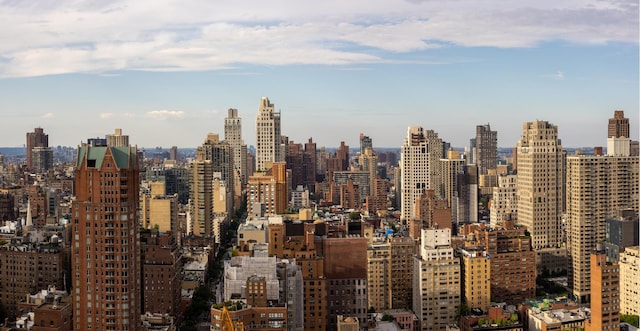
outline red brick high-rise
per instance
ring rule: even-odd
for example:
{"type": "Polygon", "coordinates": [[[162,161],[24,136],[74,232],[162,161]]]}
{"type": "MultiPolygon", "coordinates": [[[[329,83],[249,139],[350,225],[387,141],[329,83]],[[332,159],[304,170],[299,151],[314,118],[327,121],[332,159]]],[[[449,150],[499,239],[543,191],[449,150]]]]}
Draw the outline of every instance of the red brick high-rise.
{"type": "Polygon", "coordinates": [[[140,325],[141,303],[140,289],[141,285],[139,226],[137,212],[139,201],[139,169],[137,148],[128,146],[91,146],[85,145],[78,148],[76,164],[76,197],[72,209],[73,216],[72,231],[73,236],[72,253],[72,293],[74,304],[74,330],[108,330],[129,331],[138,330],[140,325]]]}
{"type": "Polygon", "coordinates": [[[630,138],[630,132],[629,119],[624,116],[624,111],[620,110],[614,110],[614,117],[610,118],[608,122],[608,134],[607,138],[615,137],[616,138],[622,138],[620,137],[630,138]]]}

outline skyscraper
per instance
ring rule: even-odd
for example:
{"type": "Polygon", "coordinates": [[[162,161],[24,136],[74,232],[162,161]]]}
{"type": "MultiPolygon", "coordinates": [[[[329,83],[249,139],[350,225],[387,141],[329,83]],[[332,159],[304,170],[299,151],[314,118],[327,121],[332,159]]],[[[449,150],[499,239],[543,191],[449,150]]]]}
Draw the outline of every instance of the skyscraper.
{"type": "Polygon", "coordinates": [[[583,302],[588,302],[588,297],[590,293],[590,259],[589,254],[596,248],[596,244],[606,241],[606,219],[617,215],[621,211],[627,209],[638,211],[639,190],[638,186],[639,176],[638,170],[639,164],[639,157],[627,156],[605,156],[583,155],[569,156],[566,161],[567,177],[566,211],[569,285],[573,290],[574,295],[583,302]]]}
{"type": "Polygon", "coordinates": [[[256,171],[265,171],[271,162],[284,162],[284,152],[281,147],[281,120],[280,111],[275,111],[274,106],[267,97],[261,97],[256,123],[256,171]]]}
{"type": "Polygon", "coordinates": [[[141,285],[139,224],[137,215],[139,200],[139,169],[137,148],[129,146],[85,146],[78,147],[76,166],[76,198],[72,207],[73,216],[72,231],[73,236],[72,257],[72,283],[74,299],[74,329],[79,330],[138,330],[140,325],[141,299],[140,291],[141,285]]]}
{"type": "Polygon", "coordinates": [[[532,236],[532,246],[538,254],[537,262],[543,265],[547,264],[548,270],[557,271],[550,266],[553,262],[552,256],[557,256],[558,250],[563,245],[563,238],[561,226],[561,216],[564,210],[564,176],[565,172],[564,163],[565,152],[562,148],[561,141],[558,137],[558,127],[546,121],[524,122],[522,135],[517,145],[518,168],[516,189],[518,197],[518,224],[525,226],[532,236]]]}
{"type": "Polygon", "coordinates": [[[230,145],[225,142],[220,142],[218,134],[209,133],[202,146],[199,146],[196,152],[196,160],[191,164],[192,170],[190,182],[190,197],[191,203],[192,231],[194,235],[209,237],[214,235],[214,231],[216,219],[213,202],[216,200],[213,195],[213,190],[214,174],[219,173],[221,181],[224,181],[225,192],[220,194],[233,193],[234,184],[233,155],[230,145]]]}
{"type": "Polygon", "coordinates": [[[613,117],[609,119],[608,124],[608,133],[607,138],[612,138],[610,137],[619,138],[623,137],[630,138],[629,134],[630,134],[629,122],[628,118],[624,117],[624,110],[615,110],[613,117]]]}
{"type": "Polygon", "coordinates": [[[48,134],[44,134],[43,128],[35,128],[33,132],[28,132],[26,135],[26,164],[28,169],[33,169],[32,156],[32,152],[34,148],[39,147],[48,147],[48,134]]]}
{"type": "Polygon", "coordinates": [[[360,154],[364,154],[367,148],[373,148],[372,139],[368,136],[367,136],[362,133],[360,133],[360,154]]]}
{"type": "Polygon", "coordinates": [[[416,202],[426,189],[430,189],[434,190],[437,196],[442,196],[442,183],[441,168],[439,162],[442,157],[442,140],[438,138],[437,133],[431,130],[425,132],[422,127],[416,126],[408,128],[404,143],[401,150],[401,160],[400,164],[401,172],[401,219],[405,222],[411,219],[415,213],[414,211],[416,202]]]}
{"type": "Polygon", "coordinates": [[[239,174],[241,182],[245,185],[248,178],[247,171],[247,147],[242,140],[241,119],[238,115],[237,109],[230,108],[228,111],[228,115],[225,119],[224,137],[226,142],[231,146],[234,160],[234,169],[239,174]]]}
{"type": "Polygon", "coordinates": [[[497,131],[491,131],[489,123],[485,125],[480,125],[476,126],[476,158],[474,159],[478,167],[478,175],[486,175],[489,169],[496,169],[497,161],[497,131]]]}

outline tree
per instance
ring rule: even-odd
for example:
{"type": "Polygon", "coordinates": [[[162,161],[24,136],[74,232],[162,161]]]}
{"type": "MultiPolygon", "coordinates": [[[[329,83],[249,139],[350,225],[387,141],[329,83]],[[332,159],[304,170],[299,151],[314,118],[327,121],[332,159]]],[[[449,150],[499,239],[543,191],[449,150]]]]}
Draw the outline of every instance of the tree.
{"type": "Polygon", "coordinates": [[[382,318],[380,319],[383,321],[392,321],[396,319],[392,316],[388,314],[384,314],[382,318]]]}
{"type": "Polygon", "coordinates": [[[360,212],[354,211],[349,214],[349,218],[352,220],[359,220],[361,219],[361,215],[360,212]]]}
{"type": "Polygon", "coordinates": [[[622,314],[621,316],[620,314],[620,321],[623,322],[627,323],[635,327],[639,327],[639,316],[637,315],[626,315],[622,314]]]}

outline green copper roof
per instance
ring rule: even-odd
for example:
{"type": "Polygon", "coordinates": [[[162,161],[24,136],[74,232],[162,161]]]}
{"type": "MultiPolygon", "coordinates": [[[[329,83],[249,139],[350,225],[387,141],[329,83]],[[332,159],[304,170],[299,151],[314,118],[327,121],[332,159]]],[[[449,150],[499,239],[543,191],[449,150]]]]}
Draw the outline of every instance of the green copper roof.
{"type": "Polygon", "coordinates": [[[136,165],[137,151],[136,147],[122,146],[115,147],[99,146],[80,146],[78,150],[76,166],[81,167],[85,161],[86,162],[86,166],[92,168],[100,168],[109,148],[110,150],[116,165],[116,167],[121,169],[136,165]]]}

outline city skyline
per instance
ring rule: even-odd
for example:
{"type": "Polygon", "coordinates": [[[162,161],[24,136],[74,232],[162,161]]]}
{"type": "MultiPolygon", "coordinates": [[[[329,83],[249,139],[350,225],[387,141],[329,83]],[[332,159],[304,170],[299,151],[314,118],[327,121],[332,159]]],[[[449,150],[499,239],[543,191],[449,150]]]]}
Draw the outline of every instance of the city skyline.
{"type": "Polygon", "coordinates": [[[305,3],[283,1],[271,6],[258,1],[239,6],[233,3],[179,2],[161,4],[141,2],[97,2],[81,4],[64,1],[37,5],[14,2],[0,4],[0,18],[7,23],[0,36],[5,42],[0,47],[0,108],[4,125],[0,133],[0,147],[24,146],[24,133],[41,126],[50,137],[50,146],[77,146],[86,139],[107,134],[117,127],[130,136],[133,144],[145,147],[199,147],[207,133],[224,134],[224,120],[228,108],[238,109],[244,143],[255,146],[255,121],[261,97],[267,96],[282,115],[282,134],[299,143],[312,137],[319,146],[335,147],[343,140],[351,147],[357,147],[360,131],[372,138],[374,147],[401,147],[407,127],[418,125],[438,133],[440,138],[456,147],[467,146],[476,126],[489,123],[498,133],[498,147],[514,147],[519,139],[522,123],[541,119],[557,125],[564,147],[605,146],[608,121],[615,109],[623,110],[630,121],[632,140],[638,140],[639,124],[638,43],[638,4],[633,1],[592,1],[507,3],[496,1],[482,2],[378,1],[346,4],[339,2],[305,3]]]}

